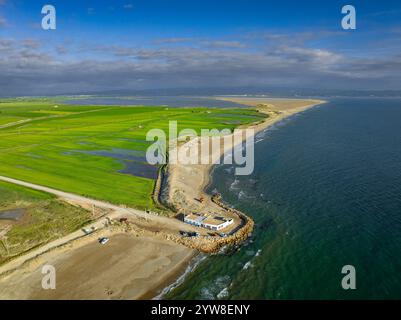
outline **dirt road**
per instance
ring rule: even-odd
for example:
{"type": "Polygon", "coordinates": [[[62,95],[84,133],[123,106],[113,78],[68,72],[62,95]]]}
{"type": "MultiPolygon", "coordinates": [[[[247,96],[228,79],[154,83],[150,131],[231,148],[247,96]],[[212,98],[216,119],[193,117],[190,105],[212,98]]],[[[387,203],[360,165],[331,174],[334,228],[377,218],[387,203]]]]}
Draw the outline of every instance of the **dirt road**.
{"type": "MultiPolygon", "coordinates": [[[[109,219],[117,219],[124,216],[132,219],[138,227],[155,232],[163,231],[167,233],[176,234],[181,230],[195,230],[194,228],[176,219],[162,216],[153,215],[140,210],[129,208],[125,208],[102,201],[96,200],[73,194],[54,189],[3,176],[0,176],[0,180],[22,186],[52,194],[56,195],[61,199],[73,204],[84,205],[88,207],[93,205],[99,208],[111,210],[112,212],[95,221],[85,228],[92,228],[101,229],[105,227],[109,219]]],[[[0,267],[0,275],[15,270],[26,262],[54,249],[85,236],[87,236],[83,230],[78,230],[68,235],[53,241],[11,261],[0,267]]]]}

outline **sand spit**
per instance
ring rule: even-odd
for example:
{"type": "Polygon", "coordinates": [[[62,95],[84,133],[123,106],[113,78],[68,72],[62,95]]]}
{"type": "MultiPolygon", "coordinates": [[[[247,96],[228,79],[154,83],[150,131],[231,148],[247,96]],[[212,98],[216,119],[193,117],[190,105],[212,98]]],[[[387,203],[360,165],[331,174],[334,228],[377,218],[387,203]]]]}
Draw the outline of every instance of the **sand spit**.
{"type": "MultiPolygon", "coordinates": [[[[227,217],[233,219],[234,223],[230,230],[221,230],[229,236],[226,237],[215,237],[209,236],[193,238],[179,238],[178,242],[195,249],[208,253],[214,253],[219,251],[223,247],[227,245],[236,245],[246,240],[252,232],[254,224],[253,220],[243,213],[233,209],[223,203],[220,198],[212,197],[205,193],[205,188],[210,183],[212,167],[217,163],[209,164],[193,164],[189,165],[175,164],[169,164],[166,170],[165,177],[166,181],[164,190],[162,190],[163,200],[169,207],[182,214],[193,212],[227,217]],[[230,233],[234,229],[236,233],[230,233]],[[202,202],[198,201],[202,198],[202,202]]],[[[267,98],[242,98],[219,97],[215,98],[253,106],[260,112],[268,116],[265,120],[253,125],[247,127],[254,129],[255,134],[290,116],[308,109],[312,107],[325,102],[321,100],[265,99],[267,98]]],[[[203,144],[208,149],[210,141],[206,138],[198,137],[177,148],[184,148],[187,144],[192,143],[198,144],[201,149],[203,144]]],[[[230,149],[225,145],[219,150],[214,150],[210,157],[212,159],[221,159],[230,149]]]]}

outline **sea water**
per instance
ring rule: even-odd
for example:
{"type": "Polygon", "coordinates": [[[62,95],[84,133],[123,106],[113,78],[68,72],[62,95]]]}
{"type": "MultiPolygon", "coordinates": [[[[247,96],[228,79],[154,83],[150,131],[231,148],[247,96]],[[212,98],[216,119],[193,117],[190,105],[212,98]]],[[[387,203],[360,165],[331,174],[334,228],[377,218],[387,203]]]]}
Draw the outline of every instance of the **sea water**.
{"type": "Polygon", "coordinates": [[[246,213],[256,221],[253,237],[237,251],[227,255],[208,256],[178,287],[164,297],[170,299],[358,299],[401,298],[401,99],[391,98],[337,98],[324,105],[309,110],[285,120],[272,128],[258,135],[255,150],[255,169],[253,175],[236,177],[229,165],[218,166],[214,171],[213,180],[208,192],[216,189],[222,194],[225,201],[246,213]],[[341,271],[344,265],[353,265],[356,271],[356,290],[344,290],[340,282],[344,276],[341,271]]]}

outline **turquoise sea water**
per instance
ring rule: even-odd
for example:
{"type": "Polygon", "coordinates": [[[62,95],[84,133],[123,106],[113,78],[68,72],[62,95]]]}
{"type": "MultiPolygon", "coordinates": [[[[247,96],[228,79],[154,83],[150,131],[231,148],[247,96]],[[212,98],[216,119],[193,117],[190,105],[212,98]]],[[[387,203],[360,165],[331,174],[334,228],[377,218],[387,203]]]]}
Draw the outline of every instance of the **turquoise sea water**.
{"type": "Polygon", "coordinates": [[[401,298],[401,99],[348,98],[335,100],[286,120],[258,136],[255,153],[256,163],[254,172],[251,176],[235,177],[230,166],[221,166],[216,168],[210,190],[216,189],[222,193],[224,200],[253,217],[256,223],[255,231],[250,242],[233,254],[212,256],[202,261],[183,283],[165,297],[171,299],[215,299],[219,298],[234,299],[361,299],[401,298]],[[356,290],[344,290],[341,286],[341,270],[344,265],[353,265],[356,269],[356,290]]]}

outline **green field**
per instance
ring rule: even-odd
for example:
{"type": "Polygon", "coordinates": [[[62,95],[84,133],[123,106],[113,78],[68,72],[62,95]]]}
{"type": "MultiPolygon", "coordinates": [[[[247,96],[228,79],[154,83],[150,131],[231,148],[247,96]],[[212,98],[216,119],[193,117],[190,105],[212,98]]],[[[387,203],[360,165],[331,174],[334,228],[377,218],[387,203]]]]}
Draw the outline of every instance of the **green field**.
{"type": "Polygon", "coordinates": [[[228,128],[232,130],[236,126],[262,120],[263,116],[253,109],[183,108],[128,106],[81,106],[63,105],[58,102],[45,99],[0,100],[0,175],[6,176],[118,204],[122,204],[142,209],[155,209],[151,195],[154,185],[154,179],[134,174],[121,173],[129,163],[135,167],[140,161],[151,142],[145,141],[147,131],[154,128],[162,129],[168,132],[168,120],[177,120],[179,129],[192,128],[198,132],[202,129],[219,129],[228,128]],[[107,152],[109,155],[94,154],[92,152],[107,152]]]}
{"type": "Polygon", "coordinates": [[[82,209],[74,207],[58,200],[51,195],[19,186],[6,183],[0,181],[0,212],[21,208],[25,209],[25,215],[18,221],[0,220],[0,232],[11,225],[11,229],[6,234],[0,237],[0,264],[12,258],[50,241],[56,239],[76,230],[90,221],[91,217],[90,213],[82,209]]]}

